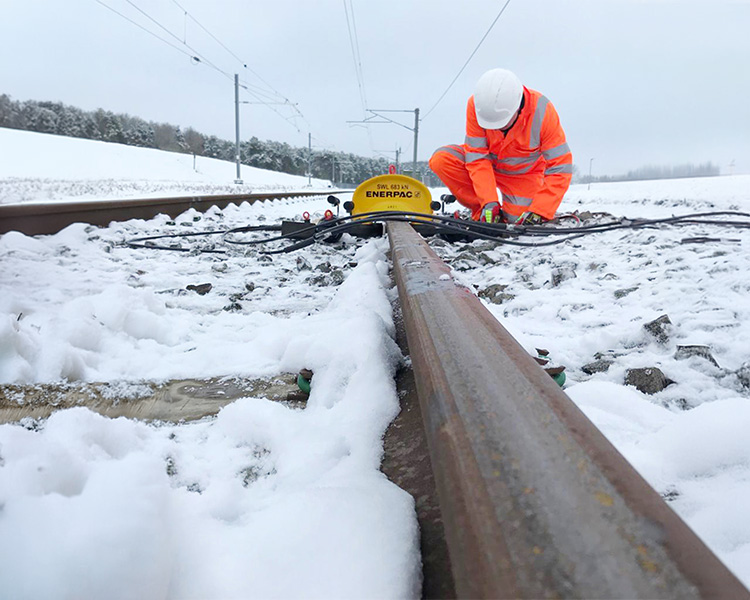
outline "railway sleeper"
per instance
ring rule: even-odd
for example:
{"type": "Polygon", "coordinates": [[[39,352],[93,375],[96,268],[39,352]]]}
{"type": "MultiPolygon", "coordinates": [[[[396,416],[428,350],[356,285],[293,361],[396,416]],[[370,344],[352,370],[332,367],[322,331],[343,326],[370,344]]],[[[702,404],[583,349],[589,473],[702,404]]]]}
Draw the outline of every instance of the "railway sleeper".
{"type": "Polygon", "coordinates": [[[142,382],[127,384],[122,382],[102,383],[67,383],[22,385],[12,384],[0,386],[0,423],[18,422],[24,419],[45,419],[58,410],[82,406],[107,417],[124,417],[149,421],[179,422],[196,420],[217,414],[221,408],[242,397],[260,397],[284,403],[293,408],[304,408],[308,396],[300,390],[297,384],[297,374],[283,374],[276,377],[257,379],[227,377],[223,378],[174,380],[164,383],[142,382]]]}

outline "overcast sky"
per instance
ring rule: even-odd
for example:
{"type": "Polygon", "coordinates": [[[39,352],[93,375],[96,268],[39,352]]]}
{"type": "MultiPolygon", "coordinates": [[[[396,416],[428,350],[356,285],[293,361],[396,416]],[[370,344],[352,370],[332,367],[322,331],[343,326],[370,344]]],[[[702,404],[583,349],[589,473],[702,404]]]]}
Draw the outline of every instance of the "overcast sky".
{"type": "MultiPolygon", "coordinates": [[[[668,165],[713,161],[725,173],[750,171],[750,1],[704,0],[512,0],[483,44],[442,100],[435,106],[506,2],[439,0],[100,0],[0,0],[0,91],[17,100],[53,100],[87,109],[105,108],[234,140],[234,72],[247,84],[276,91],[295,104],[303,119],[289,106],[241,105],[241,134],[306,146],[310,131],[314,147],[394,158],[394,150],[400,146],[403,160],[411,160],[414,134],[406,128],[391,124],[351,125],[366,116],[364,108],[421,110],[418,158],[425,161],[439,145],[463,142],[465,103],[481,73],[500,66],[514,70],[526,85],[545,94],[557,108],[580,173],[615,174],[649,164],[668,165]],[[346,15],[354,19],[363,85],[360,91],[346,15]],[[101,5],[106,4],[184,51],[171,47],[101,5]],[[189,56],[197,53],[217,68],[195,63],[189,56]],[[201,26],[221,41],[231,54],[204,31],[201,26]],[[159,26],[134,8],[149,14],[159,26]]],[[[413,128],[414,113],[388,113],[390,117],[413,128]]],[[[258,101],[243,89],[241,100],[258,101]]]]}

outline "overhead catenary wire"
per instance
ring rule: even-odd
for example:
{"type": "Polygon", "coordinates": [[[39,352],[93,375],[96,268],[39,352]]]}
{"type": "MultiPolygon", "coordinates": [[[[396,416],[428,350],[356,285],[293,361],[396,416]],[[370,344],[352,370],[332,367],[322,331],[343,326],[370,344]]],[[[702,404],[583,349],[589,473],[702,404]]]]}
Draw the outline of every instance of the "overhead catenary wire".
{"type": "Polygon", "coordinates": [[[354,23],[354,16],[353,11],[350,19],[350,9],[347,4],[347,0],[342,0],[344,7],[349,38],[354,65],[361,105],[363,110],[363,116],[366,116],[367,106],[367,99],[364,85],[360,53],[359,54],[358,38],[356,34],[356,23],[354,23]]]}
{"type": "MultiPolygon", "coordinates": [[[[258,103],[271,107],[270,104],[280,104],[289,106],[300,118],[308,124],[309,129],[310,125],[304,114],[300,111],[296,103],[294,103],[285,96],[274,90],[272,94],[254,85],[249,83],[245,79],[240,79],[240,88],[258,100],[258,103]]],[[[285,117],[276,111],[285,121],[290,119],[285,117]]]]}
{"type": "MultiPolygon", "coordinates": [[[[301,130],[290,119],[282,114],[271,105],[272,103],[285,104],[289,105],[302,119],[306,121],[304,116],[295,104],[277,90],[270,84],[258,73],[248,66],[246,62],[230,49],[216,36],[181,5],[177,0],[172,1],[189,18],[193,21],[208,35],[215,41],[247,70],[258,78],[263,84],[267,86],[268,90],[259,87],[244,80],[241,80],[245,91],[258,101],[258,103],[265,105],[282,118],[293,126],[299,134],[301,130]]],[[[125,0],[127,1],[132,4],[132,0],[125,0]]]]}
{"type": "Polygon", "coordinates": [[[185,16],[194,22],[206,33],[213,39],[232,56],[245,68],[249,68],[245,62],[231,50],[218,38],[212,33],[201,23],[175,0],[173,0],[173,3],[184,12],[185,16]]]}
{"type": "MultiPolygon", "coordinates": [[[[344,7],[350,43],[354,64],[358,88],[363,115],[362,119],[367,120],[368,104],[363,71],[356,22],[354,14],[354,9],[351,0],[342,0],[344,7]]],[[[372,133],[369,125],[365,125],[368,137],[370,149],[374,152],[374,146],[372,138],[372,133]]]]}
{"type": "Polygon", "coordinates": [[[269,102],[276,101],[289,101],[284,97],[268,91],[255,85],[250,83],[240,77],[239,82],[241,88],[253,93],[259,96],[266,98],[269,102]]]}
{"type": "Polygon", "coordinates": [[[157,39],[189,57],[194,60],[201,62],[199,58],[195,56],[183,49],[173,44],[167,40],[161,37],[152,31],[144,27],[132,19],[108,5],[101,0],[94,0],[99,4],[149,34],[157,39]]]}
{"type": "Polygon", "coordinates": [[[494,20],[486,32],[456,75],[448,86],[432,107],[427,112],[422,118],[423,120],[427,118],[440,103],[452,87],[468,65],[474,56],[490,33],[510,3],[510,0],[507,0],[494,20]]]}
{"type": "MultiPolygon", "coordinates": [[[[191,51],[193,55],[176,46],[112,7],[99,0],[95,0],[96,2],[165,43],[196,60],[213,68],[232,81],[233,77],[229,73],[224,70],[219,68],[189,44],[171,31],[157,20],[142,9],[131,0],[124,0],[130,5],[153,23],[191,51]]],[[[251,72],[255,75],[279,97],[283,98],[288,101],[282,94],[272,88],[261,76],[251,69],[219,40],[204,27],[177,2],[173,0],[176,5],[182,10],[216,41],[242,63],[251,72]]],[[[269,93],[256,86],[252,86],[257,88],[258,92],[267,94],[269,93]]],[[[245,82],[249,86],[253,85],[245,82]]]]}
{"type": "MultiPolygon", "coordinates": [[[[114,8],[101,0],[94,0],[99,4],[140,29],[176,50],[187,56],[197,64],[203,64],[213,69],[231,81],[233,81],[233,76],[219,67],[190,45],[137,5],[131,0],[124,0],[131,6],[150,21],[177,41],[183,48],[173,43],[114,8]]],[[[243,89],[261,104],[266,106],[291,125],[300,134],[300,128],[290,120],[297,117],[287,117],[273,107],[271,103],[287,104],[296,112],[298,116],[307,121],[297,106],[270,85],[257,73],[251,69],[243,61],[243,65],[269,88],[271,92],[244,81],[243,89]],[[284,102],[277,102],[278,98],[284,102]]],[[[175,2],[178,7],[227,50],[231,53],[231,51],[184,9],[179,3],[175,2]]]]}
{"type": "Polygon", "coordinates": [[[147,33],[164,43],[187,56],[196,63],[205,65],[215,70],[231,80],[231,76],[208,60],[188,45],[183,43],[181,39],[159,24],[160,27],[166,31],[179,42],[185,46],[190,52],[174,44],[158,35],[131,18],[105,3],[101,0],[94,0],[99,4],[137,27],[147,33]]]}
{"type": "Polygon", "coordinates": [[[297,117],[291,116],[287,117],[275,108],[274,104],[285,105],[291,107],[306,123],[307,120],[295,104],[291,102],[288,98],[281,96],[274,98],[267,93],[241,80],[239,88],[244,92],[256,100],[255,104],[260,104],[267,107],[288,123],[299,133],[301,133],[300,128],[290,120],[297,117]]]}
{"type": "MultiPolygon", "coordinates": [[[[277,90],[257,72],[248,65],[246,61],[234,52],[223,42],[198,20],[195,16],[190,13],[176,0],[172,0],[175,5],[184,13],[186,17],[190,19],[237,61],[241,64],[244,69],[251,73],[268,88],[272,94],[289,102],[287,98],[277,90]]],[[[253,86],[259,94],[271,95],[267,91],[257,86],[253,86]]],[[[244,85],[252,86],[253,84],[243,81],[244,85]]],[[[291,107],[295,105],[290,102],[291,107]]]]}
{"type": "Polygon", "coordinates": [[[208,65],[226,76],[227,78],[232,79],[231,75],[214,64],[184,41],[154,18],[138,6],[131,0],[124,0],[130,5],[152,22],[182,44],[196,55],[200,61],[208,65]]]}

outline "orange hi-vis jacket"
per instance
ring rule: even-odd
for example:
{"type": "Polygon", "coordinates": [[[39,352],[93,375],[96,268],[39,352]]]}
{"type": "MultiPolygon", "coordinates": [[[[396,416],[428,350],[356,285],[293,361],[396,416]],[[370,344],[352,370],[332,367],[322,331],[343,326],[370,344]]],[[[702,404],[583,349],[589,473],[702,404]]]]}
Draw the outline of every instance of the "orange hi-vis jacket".
{"type": "Polygon", "coordinates": [[[437,150],[430,161],[430,166],[462,204],[471,209],[473,218],[478,218],[484,204],[498,201],[497,187],[502,191],[502,211],[509,222],[527,211],[538,214],[547,219],[553,218],[571,181],[573,168],[572,157],[557,112],[551,102],[539,92],[524,87],[523,105],[516,121],[508,131],[481,128],[477,121],[473,96],[468,99],[465,144],[445,146],[437,150]]]}

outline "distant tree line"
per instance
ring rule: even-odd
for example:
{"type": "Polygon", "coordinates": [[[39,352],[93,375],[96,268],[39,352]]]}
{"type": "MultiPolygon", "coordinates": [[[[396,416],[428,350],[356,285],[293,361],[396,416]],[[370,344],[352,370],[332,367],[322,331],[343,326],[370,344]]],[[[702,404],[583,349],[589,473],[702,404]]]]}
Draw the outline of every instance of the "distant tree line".
{"type": "Polygon", "coordinates": [[[672,179],[683,178],[706,177],[716,176],[720,175],[720,167],[710,162],[706,162],[698,165],[687,164],[672,166],[665,166],[647,165],[634,170],[629,171],[623,175],[613,175],[592,176],[584,175],[577,178],[580,183],[599,182],[633,181],[638,180],[672,179]]]}
{"type": "MultiPolygon", "coordinates": [[[[192,154],[235,162],[235,143],[203,134],[191,128],[184,129],[168,123],[156,123],[126,114],[117,114],[101,109],[87,111],[57,102],[39,101],[16,101],[3,93],[0,97],[0,127],[54,134],[192,154]]],[[[310,172],[313,177],[345,184],[357,184],[371,177],[388,172],[388,161],[383,158],[369,158],[347,153],[313,149],[310,155],[310,172]]],[[[254,137],[240,143],[240,160],[242,164],[302,176],[308,175],[308,149],[274,141],[263,141],[254,137]]]]}

